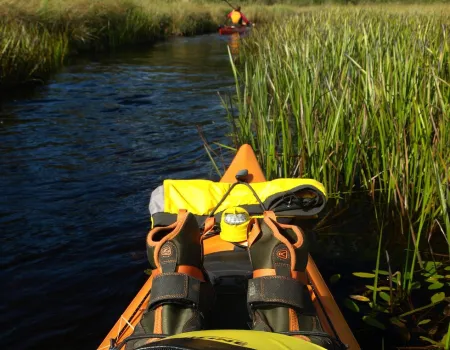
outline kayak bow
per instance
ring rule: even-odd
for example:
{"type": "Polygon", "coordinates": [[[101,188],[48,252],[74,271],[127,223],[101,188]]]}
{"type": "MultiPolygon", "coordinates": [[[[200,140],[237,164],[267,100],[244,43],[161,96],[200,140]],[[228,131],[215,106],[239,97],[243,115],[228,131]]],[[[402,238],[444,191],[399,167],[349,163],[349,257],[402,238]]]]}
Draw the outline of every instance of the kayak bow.
{"type": "MultiPolygon", "coordinates": [[[[246,315],[245,300],[248,291],[242,289],[242,283],[245,278],[249,263],[247,253],[241,254],[235,249],[235,245],[222,239],[217,235],[204,241],[204,261],[206,271],[219,279],[229,279],[225,286],[217,286],[219,297],[221,292],[225,295],[215,312],[213,329],[224,329],[223,323],[228,321],[228,328],[248,330],[246,315]],[[231,318],[222,314],[231,311],[231,318]],[[234,303],[235,305],[231,307],[226,303],[234,303]]],[[[360,348],[355,338],[318,269],[311,256],[309,256],[306,272],[307,288],[318,319],[322,328],[331,338],[336,339],[341,343],[346,344],[348,349],[355,350],[360,348]]],[[[120,343],[133,333],[134,326],[139,322],[148,305],[152,286],[152,277],[151,275],[127,308],[117,321],[100,345],[97,350],[106,350],[111,348],[111,343],[120,343]]],[[[250,145],[242,145],[220,181],[229,184],[237,182],[236,175],[243,169],[248,169],[247,182],[252,183],[266,182],[264,174],[250,145]]],[[[301,340],[297,339],[299,342],[298,349],[309,349],[308,345],[302,346],[301,340]]]]}

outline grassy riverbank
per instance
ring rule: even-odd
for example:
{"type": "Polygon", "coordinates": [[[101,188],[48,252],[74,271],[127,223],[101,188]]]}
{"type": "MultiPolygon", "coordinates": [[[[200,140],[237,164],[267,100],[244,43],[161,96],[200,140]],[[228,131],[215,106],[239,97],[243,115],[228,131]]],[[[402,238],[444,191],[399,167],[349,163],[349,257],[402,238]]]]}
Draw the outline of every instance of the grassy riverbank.
{"type": "MultiPolygon", "coordinates": [[[[172,35],[193,35],[215,31],[218,25],[222,24],[230,8],[223,0],[100,0],[0,0],[0,88],[7,88],[26,82],[39,82],[47,77],[65,62],[68,56],[83,52],[111,50],[126,45],[145,45],[172,35]]],[[[295,14],[321,8],[313,5],[318,1],[302,0],[246,0],[241,2],[244,7],[245,13],[252,21],[261,24],[284,19],[295,14]]],[[[341,0],[331,0],[339,3],[341,0]]]]}
{"type": "MultiPolygon", "coordinates": [[[[144,0],[76,0],[72,1],[52,0],[0,0],[0,88],[25,82],[44,79],[52,72],[62,65],[68,56],[83,52],[111,50],[124,45],[144,45],[174,35],[192,35],[215,31],[218,25],[224,22],[226,13],[231,9],[223,2],[144,0]]],[[[265,21],[301,11],[298,7],[280,5],[270,7],[250,5],[246,8],[246,14],[254,21],[265,21]]]]}
{"type": "MultiPolygon", "coordinates": [[[[433,261],[448,262],[450,231],[450,6],[437,6],[329,8],[288,19],[282,27],[275,25],[262,31],[254,30],[250,38],[242,43],[240,50],[244,64],[235,68],[237,98],[234,102],[238,115],[231,108],[229,115],[234,131],[234,144],[250,143],[255,148],[267,178],[303,176],[323,181],[332,197],[346,203],[365,198],[374,206],[374,221],[367,224],[374,232],[360,232],[368,244],[374,233],[380,243],[373,273],[366,274],[370,286],[359,300],[371,305],[367,322],[380,328],[386,327],[372,319],[379,315],[404,315],[400,323],[404,327],[411,313],[414,322],[407,327],[416,328],[421,319],[414,309],[428,303],[426,310],[445,299],[445,289],[450,285],[442,264],[433,261]],[[422,294],[419,306],[407,298],[415,288],[421,270],[423,287],[429,294],[422,294]],[[400,256],[394,256],[388,241],[401,245],[400,256]],[[380,267],[393,269],[385,273],[391,284],[381,280],[380,267]],[[380,292],[379,285],[389,292],[380,292]]],[[[440,326],[437,319],[429,327],[440,326]]]]}

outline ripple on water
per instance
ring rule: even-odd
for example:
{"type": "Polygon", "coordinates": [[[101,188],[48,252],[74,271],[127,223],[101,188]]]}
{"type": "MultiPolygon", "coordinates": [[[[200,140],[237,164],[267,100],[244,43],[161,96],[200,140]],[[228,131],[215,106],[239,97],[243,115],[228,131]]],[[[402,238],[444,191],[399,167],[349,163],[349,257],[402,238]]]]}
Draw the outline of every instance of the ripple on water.
{"type": "Polygon", "coordinates": [[[2,229],[1,255],[3,290],[0,305],[2,334],[0,340],[6,348],[17,349],[53,348],[76,349],[95,348],[145,280],[145,237],[149,227],[148,202],[151,191],[166,178],[190,178],[215,176],[204,150],[196,126],[201,125],[209,141],[219,140],[224,142],[227,129],[218,91],[231,91],[233,85],[225,43],[213,35],[188,39],[184,38],[157,44],[153,48],[106,57],[95,62],[86,59],[66,68],[34,96],[10,102],[0,113],[0,137],[2,180],[0,184],[0,225],[2,229]]]}

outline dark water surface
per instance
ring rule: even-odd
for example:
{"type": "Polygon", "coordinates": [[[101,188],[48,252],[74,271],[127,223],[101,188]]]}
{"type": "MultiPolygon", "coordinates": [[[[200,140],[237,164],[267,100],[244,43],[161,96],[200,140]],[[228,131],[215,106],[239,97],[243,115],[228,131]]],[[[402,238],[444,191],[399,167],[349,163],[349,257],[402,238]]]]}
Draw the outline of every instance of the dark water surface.
{"type": "Polygon", "coordinates": [[[146,279],[145,237],[149,226],[148,203],[150,192],[166,178],[186,178],[211,177],[213,173],[196,128],[200,124],[209,140],[224,140],[228,129],[217,91],[231,91],[233,83],[225,41],[215,35],[190,38],[179,38],[158,44],[148,50],[114,55],[97,60],[86,60],[67,67],[45,87],[31,97],[8,102],[0,111],[0,165],[1,169],[0,194],[1,260],[2,265],[0,311],[2,349],[92,349],[96,348],[146,279]]]}

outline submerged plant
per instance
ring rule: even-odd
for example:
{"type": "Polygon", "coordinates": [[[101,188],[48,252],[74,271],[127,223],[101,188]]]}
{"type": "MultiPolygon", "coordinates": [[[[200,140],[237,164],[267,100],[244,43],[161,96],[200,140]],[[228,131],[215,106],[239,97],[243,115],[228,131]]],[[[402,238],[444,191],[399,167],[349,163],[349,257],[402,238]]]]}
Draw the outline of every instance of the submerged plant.
{"type": "Polygon", "coordinates": [[[410,341],[413,333],[422,341],[429,342],[440,348],[444,348],[449,336],[448,324],[450,319],[450,294],[446,293],[450,286],[450,275],[446,274],[450,271],[449,260],[446,266],[441,262],[437,261],[424,261],[424,269],[415,272],[415,281],[410,291],[402,282],[402,272],[396,271],[373,270],[375,272],[354,272],[353,276],[373,281],[372,285],[367,283],[359,295],[350,295],[344,304],[350,310],[361,314],[363,321],[369,325],[384,331],[389,330],[394,333],[406,343],[410,341]],[[422,297],[415,298],[415,294],[430,294],[428,302],[422,297]],[[438,340],[431,339],[438,337],[438,340]]]}

